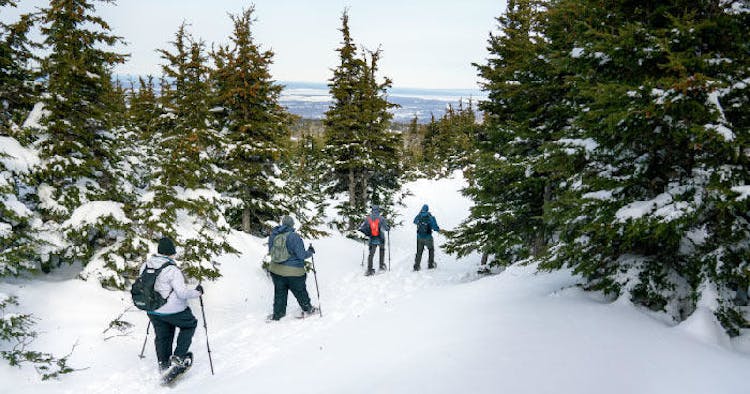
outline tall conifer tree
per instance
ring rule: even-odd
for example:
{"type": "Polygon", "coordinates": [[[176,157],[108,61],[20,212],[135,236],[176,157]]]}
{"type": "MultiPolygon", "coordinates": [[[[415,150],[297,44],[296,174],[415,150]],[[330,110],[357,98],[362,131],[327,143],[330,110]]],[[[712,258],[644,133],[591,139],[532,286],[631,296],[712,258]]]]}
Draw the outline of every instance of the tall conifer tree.
{"type": "Polygon", "coordinates": [[[564,82],[549,65],[548,44],[541,35],[541,10],[539,2],[531,0],[510,0],[505,14],[498,18],[500,33],[490,35],[488,50],[491,55],[487,64],[477,66],[484,80],[483,87],[488,93],[488,100],[480,103],[480,108],[485,114],[485,131],[477,135],[479,142],[476,168],[469,170],[470,185],[464,192],[476,201],[469,218],[459,228],[447,245],[448,250],[463,255],[476,251],[495,256],[497,264],[505,265],[544,252],[551,230],[544,228],[544,206],[551,198],[551,174],[546,147],[554,138],[554,132],[566,126],[564,104],[559,99],[564,93],[564,82]]]}
{"type": "Polygon", "coordinates": [[[589,287],[627,296],[634,302],[667,313],[679,320],[689,316],[697,306],[710,307],[730,330],[735,285],[745,277],[750,231],[745,193],[750,177],[747,154],[742,150],[748,133],[747,110],[747,82],[750,59],[748,48],[748,13],[739,11],[733,2],[710,1],[700,2],[672,1],[644,4],[561,1],[550,14],[548,34],[564,67],[572,74],[570,100],[579,105],[570,139],[577,138],[588,146],[582,171],[566,180],[569,186],[556,211],[566,224],[561,234],[562,243],[550,262],[572,266],[589,280],[589,287]]]}
{"type": "Polygon", "coordinates": [[[155,148],[152,181],[148,191],[140,197],[137,216],[152,237],[170,236],[180,247],[186,273],[193,278],[215,278],[220,275],[214,257],[232,250],[225,238],[230,227],[222,215],[228,201],[215,190],[218,177],[217,163],[223,142],[220,132],[210,127],[210,87],[208,77],[207,59],[203,42],[192,38],[183,23],[179,28],[172,43],[172,50],[159,50],[164,58],[161,103],[162,111],[150,142],[155,148]]]}
{"type": "Polygon", "coordinates": [[[333,102],[326,113],[325,124],[326,154],[331,162],[333,170],[333,192],[348,192],[348,200],[337,207],[343,221],[338,224],[340,229],[352,230],[370,202],[386,206],[392,203],[394,191],[398,188],[402,167],[398,158],[402,143],[401,136],[387,130],[392,115],[387,110],[394,106],[387,101],[385,94],[392,84],[388,78],[379,83],[376,76],[381,50],[359,55],[351,37],[348,22],[348,14],[345,10],[341,18],[342,46],[338,48],[340,63],[333,71],[333,76],[330,80],[329,87],[333,102]]]}
{"type": "Polygon", "coordinates": [[[279,218],[278,207],[284,202],[278,200],[279,188],[273,178],[279,178],[277,166],[282,154],[289,143],[289,128],[290,116],[279,103],[282,86],[274,82],[269,70],[274,54],[271,50],[262,50],[253,38],[252,29],[254,8],[252,7],[239,14],[231,16],[234,28],[229,45],[220,48],[212,55],[217,66],[212,75],[217,96],[217,104],[225,113],[226,141],[226,151],[221,166],[226,172],[220,187],[226,194],[241,201],[240,205],[229,212],[235,226],[240,225],[243,231],[260,234],[279,218]]]}
{"type": "Polygon", "coordinates": [[[110,131],[115,119],[107,114],[116,104],[111,100],[118,100],[111,78],[112,67],[125,61],[125,56],[104,49],[120,42],[120,38],[112,35],[108,24],[95,14],[95,1],[81,0],[62,1],[53,0],[39,11],[43,44],[49,53],[41,61],[41,72],[46,84],[42,129],[37,132],[35,144],[43,161],[32,177],[36,192],[28,195],[39,212],[45,225],[43,230],[51,235],[45,238],[55,240],[40,252],[45,268],[49,268],[51,263],[80,261],[85,265],[94,254],[117,241],[112,237],[128,223],[128,219],[120,214],[125,197],[120,191],[121,184],[115,169],[117,137],[110,131]],[[105,205],[114,209],[110,210],[99,209],[105,205]],[[59,232],[63,234],[60,239],[54,235],[59,232]]]}

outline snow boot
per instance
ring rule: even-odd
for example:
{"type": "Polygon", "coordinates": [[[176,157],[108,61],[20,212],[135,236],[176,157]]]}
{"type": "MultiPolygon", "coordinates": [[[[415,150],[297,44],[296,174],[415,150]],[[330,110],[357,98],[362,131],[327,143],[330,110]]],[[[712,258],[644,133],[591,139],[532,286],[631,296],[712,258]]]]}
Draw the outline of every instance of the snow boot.
{"type": "Polygon", "coordinates": [[[366,271],[365,276],[371,276],[375,274],[375,270],[371,268],[366,271]]]}
{"type": "Polygon", "coordinates": [[[434,263],[430,263],[432,264],[428,264],[428,269],[434,269],[436,268],[436,264],[434,263]]]}
{"type": "Polygon", "coordinates": [[[193,355],[190,351],[183,357],[181,357],[174,355],[170,357],[170,366],[167,370],[162,377],[162,385],[171,385],[191,367],[193,362],[193,355]]]}
{"type": "Polygon", "coordinates": [[[414,272],[415,271],[419,271],[420,270],[420,266],[419,264],[415,264],[413,267],[414,272]]]}
{"type": "Polygon", "coordinates": [[[303,310],[299,318],[303,319],[307,317],[311,316],[318,313],[319,310],[320,309],[314,306],[311,306],[309,310],[305,311],[303,310]]]}
{"type": "Polygon", "coordinates": [[[387,266],[385,264],[381,264],[379,267],[379,270],[383,271],[387,270],[387,266]]]}

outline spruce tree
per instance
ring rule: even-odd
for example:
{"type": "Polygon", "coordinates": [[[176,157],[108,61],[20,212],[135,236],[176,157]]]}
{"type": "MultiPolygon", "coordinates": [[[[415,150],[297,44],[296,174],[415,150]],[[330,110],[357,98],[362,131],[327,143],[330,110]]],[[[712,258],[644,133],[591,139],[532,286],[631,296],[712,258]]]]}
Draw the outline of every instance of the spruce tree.
{"type": "MultiPolygon", "coordinates": [[[[96,253],[106,253],[106,249],[118,241],[118,232],[125,228],[130,221],[122,210],[125,198],[120,189],[121,184],[114,167],[117,155],[114,148],[117,137],[108,129],[114,125],[109,113],[117,96],[111,78],[111,67],[125,60],[125,56],[103,49],[120,42],[120,38],[112,35],[108,24],[95,14],[95,2],[83,0],[67,1],[54,0],[39,11],[43,44],[49,53],[41,61],[41,72],[46,84],[46,93],[43,100],[45,115],[42,120],[43,128],[34,134],[35,146],[40,151],[41,165],[32,175],[35,192],[29,196],[45,224],[43,230],[51,235],[46,237],[57,240],[40,252],[44,269],[49,269],[55,263],[81,261],[85,266],[96,253]],[[56,238],[56,233],[62,233],[62,238],[56,238]]],[[[115,262],[110,260],[105,271],[112,272],[115,262]]]]}
{"type": "Polygon", "coordinates": [[[646,4],[560,1],[549,11],[545,34],[554,49],[555,66],[572,76],[566,80],[571,88],[566,99],[577,106],[572,125],[559,142],[572,151],[570,157],[581,163],[580,171],[569,176],[550,212],[559,222],[560,243],[548,260],[548,267],[570,266],[587,279],[587,287],[626,297],[636,303],[667,314],[678,320],[687,318],[698,307],[710,308],[732,334],[745,322],[732,301],[739,284],[745,282],[750,224],[747,217],[748,202],[744,195],[750,176],[744,147],[748,133],[747,111],[748,45],[748,12],[739,12],[732,2],[711,1],[699,2],[672,1],[646,4]],[[586,148],[573,149],[576,144],[586,148]]]}
{"type": "Polygon", "coordinates": [[[150,139],[150,145],[154,147],[149,188],[140,196],[135,215],[145,228],[149,239],[168,236],[175,240],[181,251],[180,259],[188,276],[199,279],[216,277],[220,275],[214,259],[219,255],[233,250],[225,240],[230,227],[222,215],[229,202],[214,189],[219,177],[217,163],[222,150],[223,142],[220,132],[210,127],[210,88],[208,76],[207,58],[203,42],[192,38],[183,22],[175,35],[172,51],[163,49],[159,51],[164,59],[160,103],[163,112],[157,119],[155,130],[150,139]]]}
{"type": "Polygon", "coordinates": [[[433,115],[430,122],[426,128],[422,145],[423,155],[423,164],[427,173],[433,175],[446,176],[458,169],[466,168],[470,163],[476,146],[476,138],[481,132],[481,125],[477,123],[477,116],[471,100],[465,108],[462,100],[458,104],[457,108],[449,104],[445,114],[437,121],[433,115]]]}
{"type": "MultiPolygon", "coordinates": [[[[0,135],[22,136],[20,127],[34,104],[35,96],[34,87],[34,74],[30,63],[34,58],[32,51],[39,45],[29,40],[28,34],[33,22],[33,15],[27,14],[21,16],[19,20],[10,24],[0,22],[0,70],[3,70],[0,74],[0,135]]],[[[0,7],[15,7],[17,3],[7,0],[0,0],[0,7]]]]}
{"type": "Polygon", "coordinates": [[[281,171],[284,184],[281,195],[285,196],[282,205],[286,212],[294,216],[298,222],[297,229],[302,236],[317,238],[328,234],[318,228],[324,223],[325,209],[328,205],[325,191],[327,184],[325,178],[329,170],[327,162],[324,158],[320,139],[308,133],[303,133],[282,163],[281,171]]]}
{"type": "Polygon", "coordinates": [[[260,235],[277,221],[280,214],[278,208],[283,202],[279,197],[277,165],[289,142],[289,128],[290,116],[278,102],[283,87],[273,81],[269,68],[273,60],[274,53],[269,50],[262,50],[253,38],[252,29],[254,7],[251,7],[240,14],[231,16],[234,28],[229,45],[220,48],[212,54],[216,65],[212,78],[217,97],[216,104],[221,108],[224,119],[226,146],[221,166],[226,172],[222,177],[221,190],[230,197],[238,199],[241,203],[229,211],[229,217],[234,227],[241,227],[243,231],[260,235]]]}
{"type": "Polygon", "coordinates": [[[329,81],[329,89],[333,102],[326,113],[325,124],[325,152],[332,165],[332,193],[346,192],[349,198],[337,207],[342,220],[336,224],[342,230],[353,230],[370,202],[386,206],[392,205],[394,192],[398,189],[400,177],[403,171],[400,161],[401,136],[387,129],[392,116],[387,110],[394,106],[386,100],[386,91],[392,85],[388,77],[379,83],[376,76],[380,54],[380,50],[358,55],[356,46],[351,37],[348,22],[348,13],[344,11],[341,18],[342,45],[337,50],[341,62],[333,71],[333,76],[329,81]]]}
{"type": "MultiPolygon", "coordinates": [[[[24,177],[31,169],[29,165],[39,160],[33,152],[23,147],[17,139],[21,139],[21,125],[29,113],[33,104],[33,93],[32,89],[33,75],[29,63],[32,45],[27,38],[30,25],[31,15],[23,15],[19,21],[11,24],[0,23],[0,67],[3,71],[0,75],[0,276],[15,275],[35,269],[35,251],[39,244],[31,224],[34,218],[32,212],[18,199],[24,184],[24,177]]],[[[0,7],[16,6],[14,2],[1,0],[0,7]]]]}
{"type": "MultiPolygon", "coordinates": [[[[488,100],[478,104],[485,115],[484,130],[475,132],[478,145],[476,164],[467,170],[470,185],[464,192],[475,201],[469,218],[453,233],[446,247],[460,256],[476,251],[495,257],[495,264],[507,265],[534,255],[542,256],[550,238],[551,229],[546,228],[544,218],[545,206],[552,198],[553,173],[546,147],[555,140],[555,131],[566,127],[565,104],[558,99],[564,95],[564,79],[549,65],[548,44],[541,34],[543,16],[539,2],[519,0],[509,1],[506,13],[498,19],[500,33],[490,35],[488,50],[491,56],[486,64],[476,65],[483,79],[483,89],[488,92],[488,100]]],[[[430,137],[434,144],[438,143],[441,131],[439,123],[430,137]]],[[[453,128],[453,118],[462,119],[449,110],[445,124],[453,128]]]]}

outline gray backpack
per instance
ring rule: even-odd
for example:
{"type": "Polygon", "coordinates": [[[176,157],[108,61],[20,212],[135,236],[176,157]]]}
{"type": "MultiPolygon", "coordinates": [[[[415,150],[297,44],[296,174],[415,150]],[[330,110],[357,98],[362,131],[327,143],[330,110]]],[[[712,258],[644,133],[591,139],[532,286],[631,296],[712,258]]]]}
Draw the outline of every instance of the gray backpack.
{"type": "Polygon", "coordinates": [[[276,235],[273,242],[270,253],[272,263],[280,263],[286,261],[291,256],[286,246],[286,241],[288,236],[292,231],[276,235]]]}

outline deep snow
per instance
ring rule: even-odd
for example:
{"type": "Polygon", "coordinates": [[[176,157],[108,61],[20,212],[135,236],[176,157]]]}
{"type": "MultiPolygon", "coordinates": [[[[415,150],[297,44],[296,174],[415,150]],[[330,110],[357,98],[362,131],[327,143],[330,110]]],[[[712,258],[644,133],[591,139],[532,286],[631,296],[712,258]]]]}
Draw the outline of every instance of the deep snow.
{"type": "MultiPolygon", "coordinates": [[[[272,285],[259,265],[267,249],[262,240],[235,232],[231,241],[241,254],[221,257],[222,279],[206,285],[205,304],[215,375],[210,373],[206,350],[206,337],[197,300],[191,306],[200,323],[192,346],[197,363],[174,390],[158,387],[153,342],[150,334],[145,359],[138,359],[146,328],[146,314],[133,309],[123,317],[136,326],[128,335],[109,338],[114,332],[103,333],[109,323],[131,304],[128,293],[102,290],[97,281],[74,279],[81,267],[70,267],[40,281],[12,280],[0,283],[0,293],[18,295],[24,311],[33,312],[40,320],[37,329],[42,332],[32,347],[62,355],[77,343],[69,364],[81,370],[52,382],[41,382],[33,369],[0,365],[0,393],[132,393],[137,392],[236,393],[603,393],[750,393],[745,375],[750,367],[750,357],[740,351],[744,336],[732,342],[716,340],[715,323],[710,317],[699,317],[688,326],[672,326],[622,300],[610,304],[575,287],[578,279],[567,272],[538,273],[530,266],[511,267],[498,275],[483,277],[476,274],[478,255],[459,261],[437,250],[438,270],[412,272],[415,241],[412,219],[423,203],[428,203],[442,228],[453,228],[467,215],[469,202],[457,192],[463,183],[462,178],[436,181],[420,180],[406,185],[413,193],[399,213],[404,224],[391,232],[392,272],[365,278],[361,266],[363,245],[336,235],[313,242],[324,318],[293,319],[300,309],[290,294],[287,318],[275,323],[264,322],[272,304],[272,285]]],[[[317,305],[314,279],[308,277],[308,290],[317,305]]],[[[435,236],[438,246],[444,241],[442,235],[435,236]]]]}

